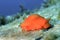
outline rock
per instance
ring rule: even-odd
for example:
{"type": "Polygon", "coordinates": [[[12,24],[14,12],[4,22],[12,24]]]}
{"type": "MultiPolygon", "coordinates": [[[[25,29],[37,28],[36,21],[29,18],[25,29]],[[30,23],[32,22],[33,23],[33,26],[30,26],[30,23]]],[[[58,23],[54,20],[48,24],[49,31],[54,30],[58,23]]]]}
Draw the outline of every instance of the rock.
{"type": "Polygon", "coordinates": [[[60,37],[60,25],[55,25],[54,27],[47,31],[44,35],[42,39],[45,40],[54,40],[60,37]]]}
{"type": "Polygon", "coordinates": [[[0,16],[0,25],[5,25],[6,24],[6,20],[4,16],[0,16]]]}

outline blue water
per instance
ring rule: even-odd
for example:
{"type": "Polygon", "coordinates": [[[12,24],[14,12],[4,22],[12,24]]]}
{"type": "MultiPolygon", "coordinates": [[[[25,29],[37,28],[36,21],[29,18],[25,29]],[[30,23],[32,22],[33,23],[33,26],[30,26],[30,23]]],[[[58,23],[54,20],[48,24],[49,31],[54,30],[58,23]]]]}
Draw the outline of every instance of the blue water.
{"type": "Polygon", "coordinates": [[[20,9],[19,6],[21,3],[24,7],[25,8],[31,10],[38,8],[40,8],[41,4],[43,1],[44,0],[0,0],[0,15],[4,15],[4,16],[16,14],[20,9]]]}

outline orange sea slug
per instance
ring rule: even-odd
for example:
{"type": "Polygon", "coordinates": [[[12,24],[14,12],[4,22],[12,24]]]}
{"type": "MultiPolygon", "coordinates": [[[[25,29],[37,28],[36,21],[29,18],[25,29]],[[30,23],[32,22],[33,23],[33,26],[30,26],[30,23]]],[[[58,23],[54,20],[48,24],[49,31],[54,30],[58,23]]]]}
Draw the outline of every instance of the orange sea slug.
{"type": "Polygon", "coordinates": [[[22,30],[26,31],[30,31],[39,30],[46,29],[50,27],[49,21],[43,17],[37,14],[33,14],[29,16],[27,17],[29,18],[27,18],[22,22],[20,26],[21,26],[22,30]]]}

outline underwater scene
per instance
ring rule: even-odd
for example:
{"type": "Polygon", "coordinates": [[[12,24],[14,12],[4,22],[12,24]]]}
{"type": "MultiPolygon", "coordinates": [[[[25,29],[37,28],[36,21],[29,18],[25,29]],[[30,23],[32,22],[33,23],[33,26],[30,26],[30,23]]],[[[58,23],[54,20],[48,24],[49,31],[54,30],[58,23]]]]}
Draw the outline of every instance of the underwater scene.
{"type": "Polygon", "coordinates": [[[60,0],[13,0],[15,1],[11,0],[0,0],[0,40],[60,40],[60,0]]]}

